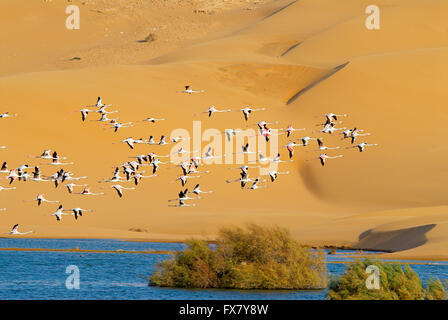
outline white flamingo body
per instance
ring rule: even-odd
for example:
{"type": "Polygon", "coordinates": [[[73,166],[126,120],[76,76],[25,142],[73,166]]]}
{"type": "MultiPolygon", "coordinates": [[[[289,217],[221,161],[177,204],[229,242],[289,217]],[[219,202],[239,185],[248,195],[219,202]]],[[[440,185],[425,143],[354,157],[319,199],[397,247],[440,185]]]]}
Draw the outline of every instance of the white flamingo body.
{"type": "Polygon", "coordinates": [[[19,232],[18,229],[19,225],[17,224],[15,224],[11,230],[11,231],[5,234],[1,234],[4,235],[23,235],[31,233],[35,233],[34,232],[33,230],[25,232],[19,232]]]}
{"type": "Polygon", "coordinates": [[[74,189],[74,187],[83,187],[87,186],[86,184],[82,185],[78,185],[73,183],[70,183],[66,185],[66,187],[69,193],[73,193],[74,189]]]}
{"type": "Polygon", "coordinates": [[[190,192],[193,193],[197,195],[204,193],[205,194],[209,193],[213,193],[213,191],[204,191],[200,190],[200,185],[198,184],[194,187],[193,191],[190,192]]]}
{"type": "Polygon", "coordinates": [[[333,159],[343,157],[343,155],[333,156],[329,156],[325,153],[323,154],[322,154],[316,159],[319,159],[321,163],[322,166],[324,166],[326,162],[327,159],[333,159]]]}
{"type": "Polygon", "coordinates": [[[36,198],[32,200],[29,201],[36,201],[38,206],[40,206],[43,202],[52,203],[59,203],[59,201],[54,201],[48,200],[44,198],[43,194],[38,194],[36,198]]]}
{"type": "Polygon", "coordinates": [[[261,181],[257,178],[249,188],[246,188],[252,190],[253,190],[261,188],[265,188],[268,186],[260,186],[257,184],[261,181]]]}
{"type": "Polygon", "coordinates": [[[347,149],[354,148],[358,148],[360,152],[363,152],[366,147],[369,146],[378,146],[378,144],[370,144],[363,142],[351,147],[347,147],[347,149]]]}
{"type": "Polygon", "coordinates": [[[188,85],[186,85],[184,90],[182,91],[178,91],[178,93],[185,93],[189,94],[198,93],[202,93],[206,91],[204,90],[194,90],[188,85]]]}
{"type": "Polygon", "coordinates": [[[253,109],[249,107],[246,107],[242,109],[241,108],[240,112],[241,110],[246,121],[248,121],[249,115],[253,112],[257,111],[261,111],[265,110],[265,108],[255,109],[253,109]]]}

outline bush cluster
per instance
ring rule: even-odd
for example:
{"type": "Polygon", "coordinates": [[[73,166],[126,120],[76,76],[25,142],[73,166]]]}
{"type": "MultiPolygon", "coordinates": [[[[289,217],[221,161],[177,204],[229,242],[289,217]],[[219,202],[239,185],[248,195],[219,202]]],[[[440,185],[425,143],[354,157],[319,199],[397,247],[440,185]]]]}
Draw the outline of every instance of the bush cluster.
{"type": "Polygon", "coordinates": [[[162,262],[157,265],[157,269],[150,278],[150,284],[165,287],[196,288],[266,289],[320,289],[326,287],[326,272],[325,253],[320,250],[315,250],[299,245],[286,229],[275,227],[263,227],[251,224],[247,226],[247,231],[241,228],[221,229],[218,235],[216,248],[212,248],[206,242],[193,239],[187,242],[188,247],[185,251],[176,254],[174,258],[162,262]]]}

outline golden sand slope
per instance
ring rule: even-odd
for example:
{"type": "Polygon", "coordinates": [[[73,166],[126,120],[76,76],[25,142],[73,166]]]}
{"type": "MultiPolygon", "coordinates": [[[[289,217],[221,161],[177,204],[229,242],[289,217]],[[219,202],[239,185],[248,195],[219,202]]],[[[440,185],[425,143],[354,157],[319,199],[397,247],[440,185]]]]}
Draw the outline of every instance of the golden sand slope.
{"type": "MultiPolygon", "coordinates": [[[[366,1],[343,0],[264,1],[259,4],[229,7],[217,6],[211,15],[200,1],[159,3],[137,2],[122,10],[119,1],[86,3],[81,30],[70,32],[59,26],[65,2],[54,0],[51,4],[33,0],[34,19],[42,23],[31,29],[20,11],[25,0],[1,1],[8,8],[0,27],[12,29],[1,41],[10,45],[1,52],[0,91],[2,112],[20,113],[18,118],[0,119],[6,149],[0,151],[11,168],[27,163],[33,165],[47,161],[26,158],[48,148],[56,150],[76,163],[69,169],[78,176],[86,175],[93,192],[106,192],[104,196],[84,198],[39,182],[15,183],[17,190],[0,192],[0,201],[9,211],[0,214],[0,228],[5,231],[16,222],[24,230],[34,228],[36,237],[105,237],[178,240],[193,235],[211,238],[221,225],[241,225],[247,222],[282,225],[290,228],[297,239],[309,244],[343,245],[397,251],[387,256],[448,259],[448,237],[446,184],[448,172],[445,165],[448,149],[445,145],[447,115],[443,104],[447,99],[447,21],[442,17],[448,6],[444,1],[377,1],[381,11],[381,30],[368,31],[364,25],[366,1]],[[136,190],[128,191],[122,199],[97,181],[112,176],[113,167],[136,155],[152,151],[167,155],[173,146],[151,147],[138,145],[133,152],[125,144],[112,144],[130,136],[136,138],[171,134],[172,129],[183,128],[192,132],[193,120],[201,120],[202,131],[208,129],[245,128],[243,117],[237,113],[193,116],[214,104],[219,109],[238,109],[245,105],[265,106],[268,110],[251,114],[250,125],[262,120],[279,120],[277,127],[285,128],[291,122],[295,128],[307,127],[306,133],[296,132],[293,136],[323,136],[328,146],[349,146],[339,137],[312,133],[328,112],[349,114],[340,126],[363,129],[373,134],[358,140],[380,144],[361,153],[354,149],[329,150],[330,155],[343,154],[345,158],[332,160],[323,169],[315,158],[319,152],[305,152],[316,147],[297,148],[293,163],[281,163],[278,171],[291,171],[266,189],[241,191],[237,184],[226,184],[225,179],[236,179],[239,173],[227,169],[238,165],[209,165],[210,173],[188,183],[191,189],[198,180],[204,190],[214,190],[196,202],[198,207],[167,208],[167,199],[175,198],[180,186],[172,182],[180,172],[178,168],[161,167],[160,176],[143,181],[136,190]],[[118,111],[121,122],[133,121],[150,116],[167,118],[163,122],[120,129],[117,134],[94,121],[81,122],[78,110],[84,105],[93,103],[99,94],[118,111]],[[61,223],[49,216],[57,206],[45,203],[41,208],[21,200],[34,198],[37,193],[44,193],[49,200],[58,199],[68,208],[79,206],[95,210],[76,221],[67,215],[61,223]],[[159,39],[151,43],[138,43],[150,30],[165,25],[169,27],[156,32],[159,39]],[[186,84],[207,92],[197,95],[175,94],[186,84]],[[148,229],[150,233],[132,232],[132,228],[148,229]],[[82,57],[80,61],[66,61],[75,56],[82,57]],[[12,27],[21,17],[21,27],[12,27]],[[152,15],[158,19],[149,24],[152,15]]],[[[53,174],[56,168],[42,165],[43,174],[53,174]]],[[[288,140],[280,135],[279,146],[285,145],[288,140]]],[[[287,160],[286,149],[281,149],[282,159],[287,160]]],[[[209,141],[203,141],[200,149],[205,149],[209,141]]],[[[98,115],[89,115],[88,120],[95,120],[98,115]]]]}

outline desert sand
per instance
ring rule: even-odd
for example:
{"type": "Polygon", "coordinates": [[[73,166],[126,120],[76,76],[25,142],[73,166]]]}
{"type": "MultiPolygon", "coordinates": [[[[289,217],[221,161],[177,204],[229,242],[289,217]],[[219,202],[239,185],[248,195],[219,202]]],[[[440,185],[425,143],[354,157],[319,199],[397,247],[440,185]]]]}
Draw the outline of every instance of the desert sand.
{"type": "MultiPolygon", "coordinates": [[[[0,0],[0,112],[18,113],[17,117],[0,119],[1,144],[0,157],[11,169],[23,164],[39,165],[44,175],[53,174],[59,167],[41,164],[49,161],[29,158],[49,148],[76,164],[63,168],[88,179],[74,183],[88,183],[93,192],[106,192],[104,196],[85,197],[68,193],[63,186],[31,181],[12,183],[18,189],[0,191],[0,206],[8,209],[0,213],[0,230],[5,233],[18,222],[22,231],[35,230],[29,237],[46,238],[106,238],[178,241],[194,236],[212,240],[221,226],[242,226],[249,222],[287,227],[301,243],[394,251],[381,255],[386,258],[439,259],[448,260],[447,136],[448,62],[448,2],[441,0],[377,0],[381,21],[380,30],[369,30],[365,27],[367,0],[185,1],[53,0],[0,0]],[[196,201],[197,207],[170,208],[166,201],[175,197],[181,188],[179,183],[170,183],[181,173],[179,168],[161,165],[157,177],[145,179],[121,198],[101,180],[111,177],[114,168],[134,156],[151,152],[167,154],[180,147],[175,145],[159,146],[137,145],[134,150],[118,142],[128,137],[158,138],[180,128],[193,132],[193,121],[200,121],[202,132],[209,129],[247,128],[242,115],[235,112],[216,114],[209,118],[204,114],[195,115],[212,105],[219,109],[240,109],[247,105],[265,107],[265,111],[251,113],[248,125],[263,120],[280,122],[272,128],[285,128],[289,124],[308,131],[292,133],[293,139],[304,136],[323,137],[327,146],[342,146],[340,150],[328,150],[329,155],[343,154],[344,158],[331,160],[323,168],[316,158],[320,152],[306,152],[317,148],[314,140],[306,148],[296,147],[294,162],[280,163],[278,171],[290,171],[261,190],[241,190],[238,185],[224,182],[239,177],[238,170],[227,170],[241,164],[212,164],[199,168],[212,171],[188,182],[189,189],[199,182],[202,189],[215,191],[196,201]],[[312,133],[328,112],[348,115],[339,126],[362,129],[372,134],[357,140],[380,144],[361,153],[356,149],[344,149],[351,144],[338,134],[312,133]],[[91,113],[83,123],[78,110],[94,103],[100,95],[122,122],[135,121],[151,116],[168,120],[154,123],[140,123],[115,133],[107,126],[95,121],[99,115],[91,113]],[[57,209],[57,204],[38,205],[22,200],[34,198],[38,193],[61,201],[65,208],[80,207],[95,210],[76,220],[67,215],[59,222],[49,215],[57,209]],[[80,30],[67,30],[65,8],[71,4],[79,5],[81,12],[80,30]],[[201,94],[181,94],[184,84],[207,91],[201,94]],[[141,42],[149,33],[156,35],[153,42],[141,42]]],[[[286,136],[278,137],[282,160],[287,160],[286,136]]],[[[204,139],[199,149],[206,150],[209,142],[204,139]]],[[[141,167],[148,174],[151,167],[141,167]]]]}

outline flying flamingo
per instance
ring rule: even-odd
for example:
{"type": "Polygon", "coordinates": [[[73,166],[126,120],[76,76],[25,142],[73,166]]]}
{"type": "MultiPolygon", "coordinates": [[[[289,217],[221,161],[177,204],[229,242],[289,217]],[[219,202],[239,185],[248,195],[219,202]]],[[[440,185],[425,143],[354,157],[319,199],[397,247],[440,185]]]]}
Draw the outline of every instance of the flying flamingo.
{"type": "MultiPolygon", "coordinates": [[[[205,153],[203,158],[201,159],[204,160],[213,159],[222,158],[222,156],[213,156],[212,153],[212,149],[210,146],[207,151],[205,153]]],[[[224,156],[225,158],[225,155],[224,156]]]]}
{"type": "Polygon", "coordinates": [[[326,120],[327,118],[327,123],[332,123],[333,120],[336,120],[337,122],[338,118],[336,117],[347,117],[347,114],[343,114],[339,115],[333,113],[329,113],[325,115],[326,120]]]}
{"type": "Polygon", "coordinates": [[[246,145],[243,145],[242,148],[242,152],[234,153],[235,154],[254,154],[257,152],[250,152],[249,149],[249,143],[246,143],[246,145]]]}
{"type": "Polygon", "coordinates": [[[193,178],[199,178],[200,176],[201,175],[197,176],[192,176],[182,175],[180,176],[175,180],[170,183],[172,183],[177,182],[175,181],[180,180],[182,185],[182,188],[186,184],[188,179],[193,178]]]}
{"type": "Polygon", "coordinates": [[[32,177],[30,177],[30,180],[37,181],[50,181],[42,178],[41,177],[40,169],[37,165],[36,167],[35,165],[34,170],[31,174],[32,174],[32,177]]]}
{"type": "Polygon", "coordinates": [[[118,195],[119,195],[120,199],[123,195],[123,190],[134,190],[137,188],[127,188],[120,185],[113,185],[112,188],[116,190],[118,195]]]}
{"type": "MultiPolygon", "coordinates": [[[[126,176],[126,181],[129,181],[132,174],[134,174],[136,170],[132,167],[123,166],[123,172],[126,176]]],[[[119,177],[116,175],[115,175],[114,176],[111,180],[114,180],[119,177]]],[[[117,179],[118,182],[121,179],[117,179]]]]}
{"type": "Polygon", "coordinates": [[[169,139],[174,143],[178,143],[176,142],[190,140],[190,138],[184,138],[177,136],[178,137],[173,137],[169,139]]]}
{"type": "MultiPolygon", "coordinates": [[[[201,157],[195,156],[190,159],[191,164],[193,164],[195,168],[198,168],[200,160],[201,160],[201,157]]],[[[211,147],[210,150],[211,152],[211,147]]]]}
{"type": "Polygon", "coordinates": [[[124,128],[133,127],[133,123],[131,122],[123,123],[115,122],[112,124],[112,128],[114,128],[114,132],[117,132],[120,128],[124,128]]]}
{"type": "Polygon", "coordinates": [[[115,113],[119,112],[117,110],[111,111],[106,111],[106,107],[108,106],[104,105],[100,107],[99,110],[94,111],[101,114],[101,115],[105,115],[115,113]]]}
{"type": "Polygon", "coordinates": [[[325,123],[320,123],[315,125],[318,126],[324,126],[324,127],[326,126],[333,125],[333,126],[337,124],[341,124],[343,122],[341,121],[336,121],[338,122],[332,121],[327,120],[325,123]]]}
{"type": "Polygon", "coordinates": [[[315,159],[319,159],[321,163],[322,166],[324,166],[326,162],[327,159],[333,159],[343,157],[343,155],[333,156],[329,156],[325,153],[323,154],[322,154],[318,157],[315,159]]]}
{"type": "Polygon", "coordinates": [[[10,180],[9,184],[12,184],[15,180],[19,178],[19,176],[15,169],[14,169],[10,171],[8,176],[5,178],[10,180]]]}
{"type": "MultiPolygon", "coordinates": [[[[208,117],[210,117],[213,115],[211,114],[217,113],[228,112],[232,112],[232,110],[231,109],[221,110],[217,110],[215,106],[211,106],[207,111],[201,112],[198,114],[208,113],[208,117]]],[[[197,115],[196,113],[195,115],[197,115]]]]}
{"type": "Polygon", "coordinates": [[[229,142],[231,141],[232,136],[236,136],[237,132],[239,132],[242,130],[234,129],[227,129],[224,131],[229,142]]]}
{"type": "Polygon", "coordinates": [[[176,167],[181,167],[183,174],[184,175],[188,175],[188,172],[190,164],[188,161],[185,161],[181,163],[176,165],[176,167]]]}
{"type": "Polygon", "coordinates": [[[378,144],[368,144],[364,142],[363,142],[359,144],[354,146],[348,147],[345,149],[358,148],[360,152],[363,152],[365,148],[365,147],[370,146],[378,146],[378,144]]]}
{"type": "Polygon", "coordinates": [[[312,138],[307,136],[305,137],[304,137],[300,139],[302,142],[302,144],[303,146],[307,146],[310,140],[317,140],[317,138],[312,138]]]}
{"type": "Polygon", "coordinates": [[[271,122],[263,121],[265,120],[261,121],[256,124],[248,125],[247,127],[256,125],[256,127],[257,125],[260,131],[267,128],[266,126],[271,124],[276,124],[279,122],[277,121],[271,122]]]}
{"type": "Polygon", "coordinates": [[[226,183],[240,182],[241,184],[241,188],[244,188],[248,182],[252,182],[256,180],[252,179],[251,179],[247,177],[248,176],[243,177],[244,175],[245,174],[241,173],[242,178],[241,176],[239,179],[233,180],[226,180],[226,183]]]}
{"type": "Polygon", "coordinates": [[[275,159],[271,159],[266,157],[262,154],[260,152],[259,157],[259,159],[251,161],[247,161],[250,162],[258,162],[262,163],[269,162],[273,162],[274,160],[275,159]]]}
{"type": "Polygon", "coordinates": [[[326,124],[323,129],[318,131],[314,131],[313,133],[320,133],[318,132],[332,134],[336,131],[348,129],[346,127],[340,128],[336,128],[335,129],[334,124],[326,124]]]}
{"type": "Polygon", "coordinates": [[[110,119],[112,118],[108,118],[108,114],[110,113],[114,113],[115,111],[113,112],[101,113],[101,115],[100,119],[96,120],[92,120],[90,121],[101,122],[108,122],[112,123],[115,122],[119,119],[118,117],[116,118],[110,119]]]}
{"type": "Polygon", "coordinates": [[[19,224],[15,224],[11,230],[10,232],[1,234],[0,235],[23,235],[31,233],[35,233],[34,232],[33,230],[25,232],[22,232],[24,233],[18,231],[19,224]]]}
{"type": "MultiPolygon", "coordinates": [[[[119,168],[117,167],[115,170],[115,172],[112,178],[99,181],[99,183],[113,182],[126,181],[130,179],[125,178],[120,176],[119,168]]],[[[130,178],[130,174],[129,172],[129,176],[130,178]]]]}
{"type": "Polygon", "coordinates": [[[244,116],[245,120],[248,121],[249,116],[251,112],[260,111],[266,110],[264,109],[266,108],[254,109],[253,109],[249,107],[245,107],[245,108],[238,110],[241,111],[242,111],[244,116]]]}
{"type": "Polygon", "coordinates": [[[144,165],[146,161],[147,163],[148,161],[148,155],[139,155],[138,156],[128,157],[130,158],[134,158],[138,160],[136,161],[140,164],[138,165],[144,165]]]}
{"type": "Polygon", "coordinates": [[[331,147],[331,148],[324,145],[324,144],[321,138],[318,138],[317,141],[318,145],[318,149],[314,150],[309,150],[308,152],[318,151],[329,150],[336,149],[340,149],[339,145],[338,147],[331,147]]]}
{"type": "Polygon", "coordinates": [[[62,215],[66,215],[65,214],[63,211],[63,206],[61,205],[60,204],[56,212],[52,213],[51,216],[55,216],[57,221],[61,221],[62,219],[62,215]]]}
{"type": "Polygon", "coordinates": [[[268,186],[259,186],[258,183],[260,182],[259,179],[260,178],[256,178],[252,185],[248,188],[246,189],[256,190],[254,189],[265,188],[268,186]]]}
{"type": "Polygon", "coordinates": [[[185,93],[189,94],[196,93],[202,93],[206,91],[204,90],[200,90],[198,91],[192,90],[190,86],[189,85],[185,85],[185,89],[182,91],[176,91],[179,93],[185,93]]]}
{"type": "Polygon", "coordinates": [[[291,159],[293,157],[294,151],[294,147],[296,146],[300,146],[300,144],[297,144],[293,142],[288,143],[286,146],[285,146],[289,152],[289,158],[291,159]]]}
{"type": "Polygon", "coordinates": [[[361,131],[356,128],[354,128],[351,133],[350,135],[351,141],[351,143],[352,145],[358,136],[364,136],[371,135],[371,133],[366,133],[360,134],[359,132],[361,131]]]}
{"type": "Polygon", "coordinates": [[[51,150],[47,149],[48,150],[44,150],[43,153],[39,156],[28,156],[31,158],[36,158],[47,159],[51,159],[53,158],[51,154],[51,150]]]}
{"type": "Polygon", "coordinates": [[[54,203],[59,203],[59,201],[51,201],[44,198],[43,194],[38,194],[36,198],[32,200],[23,200],[26,201],[37,201],[37,205],[40,206],[43,202],[54,203]]]}
{"type": "Polygon", "coordinates": [[[77,193],[77,194],[86,195],[90,195],[94,196],[99,195],[104,195],[104,193],[93,193],[91,192],[89,187],[85,187],[83,191],[81,193],[77,193]]]}
{"type": "MultiPolygon", "coordinates": [[[[242,171],[240,172],[247,174],[248,172],[249,166],[245,165],[235,168],[229,168],[229,170],[233,170],[238,169],[242,171]]],[[[255,167],[259,167],[261,166],[257,166],[255,167]]]]}
{"type": "Polygon", "coordinates": [[[147,144],[153,145],[156,144],[156,143],[153,136],[151,135],[147,142],[147,144]]]}
{"type": "Polygon", "coordinates": [[[188,196],[188,188],[183,191],[181,190],[178,194],[178,198],[174,199],[168,200],[169,202],[173,201],[184,200],[188,200],[201,199],[201,197],[200,196],[193,198],[188,196]]]}
{"type": "Polygon", "coordinates": [[[72,165],[75,163],[73,162],[60,162],[59,160],[55,159],[53,159],[51,163],[42,163],[39,165],[50,165],[57,166],[68,165],[72,165]]]}
{"type": "Polygon", "coordinates": [[[200,190],[200,186],[201,185],[197,184],[196,185],[193,190],[194,191],[189,192],[191,193],[195,193],[194,194],[198,195],[202,193],[213,193],[213,191],[204,191],[200,190]]]}
{"type": "Polygon", "coordinates": [[[0,186],[0,191],[7,190],[12,190],[17,188],[15,187],[6,188],[1,186],[0,186]]]}
{"type": "Polygon", "coordinates": [[[206,170],[208,171],[197,171],[196,168],[193,163],[191,163],[188,170],[187,174],[205,173],[209,173],[211,171],[206,170]]]}
{"type": "Polygon", "coordinates": [[[73,193],[74,189],[74,187],[83,187],[87,186],[87,184],[79,185],[72,183],[70,183],[64,186],[67,188],[67,189],[69,193],[73,193]]]}
{"type": "Polygon", "coordinates": [[[164,135],[162,135],[158,144],[159,145],[166,145],[171,143],[166,142],[166,136],[164,135]]]}
{"type": "Polygon", "coordinates": [[[168,207],[184,207],[189,206],[193,207],[197,205],[195,204],[187,204],[183,201],[185,200],[180,199],[179,202],[179,204],[175,205],[168,205],[168,207]]]}
{"type": "Polygon", "coordinates": [[[174,154],[189,154],[197,152],[197,150],[193,151],[185,151],[181,146],[181,148],[177,150],[178,151],[171,153],[174,154]]]}
{"type": "Polygon", "coordinates": [[[17,114],[9,114],[9,112],[5,112],[7,113],[0,114],[0,118],[3,119],[1,118],[14,117],[19,115],[17,114]]]}
{"type": "Polygon", "coordinates": [[[62,182],[67,181],[74,180],[78,181],[77,180],[85,179],[89,178],[87,176],[77,177],[73,177],[71,172],[64,172],[62,175],[62,182]]]}
{"type": "Polygon", "coordinates": [[[293,128],[293,127],[291,124],[289,125],[288,126],[285,132],[286,132],[288,138],[289,137],[290,137],[291,134],[296,131],[303,131],[307,129],[305,128],[297,129],[293,128]]]}
{"type": "Polygon", "coordinates": [[[0,170],[1,173],[7,173],[9,172],[6,160],[4,163],[3,161],[3,163],[0,170]]]}
{"type": "Polygon", "coordinates": [[[164,118],[160,118],[158,119],[150,117],[147,118],[143,120],[139,120],[142,122],[148,122],[155,123],[157,121],[161,121],[165,120],[164,118]]]}
{"type": "MultiPolygon", "coordinates": [[[[286,131],[284,132],[272,133],[270,128],[266,126],[264,128],[260,129],[260,133],[259,135],[251,136],[249,137],[255,137],[261,135],[265,137],[266,141],[267,142],[268,142],[271,136],[276,136],[281,135],[286,133],[286,131]]],[[[278,130],[277,128],[276,130],[278,130]]]]}
{"type": "Polygon", "coordinates": [[[144,178],[149,178],[154,177],[159,175],[155,174],[148,176],[144,176],[140,173],[135,173],[133,177],[135,185],[138,185],[139,181],[144,178]]]}
{"type": "Polygon", "coordinates": [[[89,112],[95,112],[95,110],[91,110],[87,108],[82,108],[84,109],[78,110],[81,112],[82,120],[83,121],[85,121],[87,116],[89,112]]]}
{"type": "Polygon", "coordinates": [[[152,173],[154,174],[156,173],[158,169],[160,164],[167,164],[167,162],[162,162],[158,159],[155,159],[151,164],[153,165],[153,169],[152,173]]]}
{"type": "Polygon", "coordinates": [[[285,160],[280,160],[280,153],[276,154],[278,155],[270,162],[274,163],[289,162],[293,162],[293,160],[289,160],[283,161],[285,160]]]}
{"type": "Polygon", "coordinates": [[[88,106],[89,107],[97,107],[99,108],[107,106],[111,106],[111,104],[107,105],[103,104],[102,99],[103,98],[99,97],[98,96],[96,104],[88,106]]]}
{"type": "Polygon", "coordinates": [[[278,175],[283,174],[287,174],[291,173],[289,171],[285,172],[281,172],[273,171],[265,175],[269,175],[269,176],[271,180],[271,182],[274,182],[278,177],[278,175]]]}
{"type": "Polygon", "coordinates": [[[134,143],[137,141],[135,140],[131,137],[129,137],[125,139],[120,141],[121,143],[125,143],[132,149],[134,149],[134,143]]]}
{"type": "Polygon", "coordinates": [[[52,155],[49,159],[53,160],[49,163],[41,163],[41,165],[72,165],[75,163],[73,162],[65,162],[65,163],[58,161],[62,159],[68,159],[65,157],[59,157],[56,151],[54,151],[52,155]]]}
{"type": "Polygon", "coordinates": [[[171,155],[158,155],[152,152],[147,154],[148,160],[148,162],[151,164],[154,160],[155,162],[156,158],[168,157],[171,155]]]}
{"type": "Polygon", "coordinates": [[[78,208],[72,208],[74,209],[64,210],[62,211],[67,212],[71,212],[74,216],[76,221],[78,218],[78,216],[82,216],[84,212],[91,212],[94,210],[78,208]]]}

